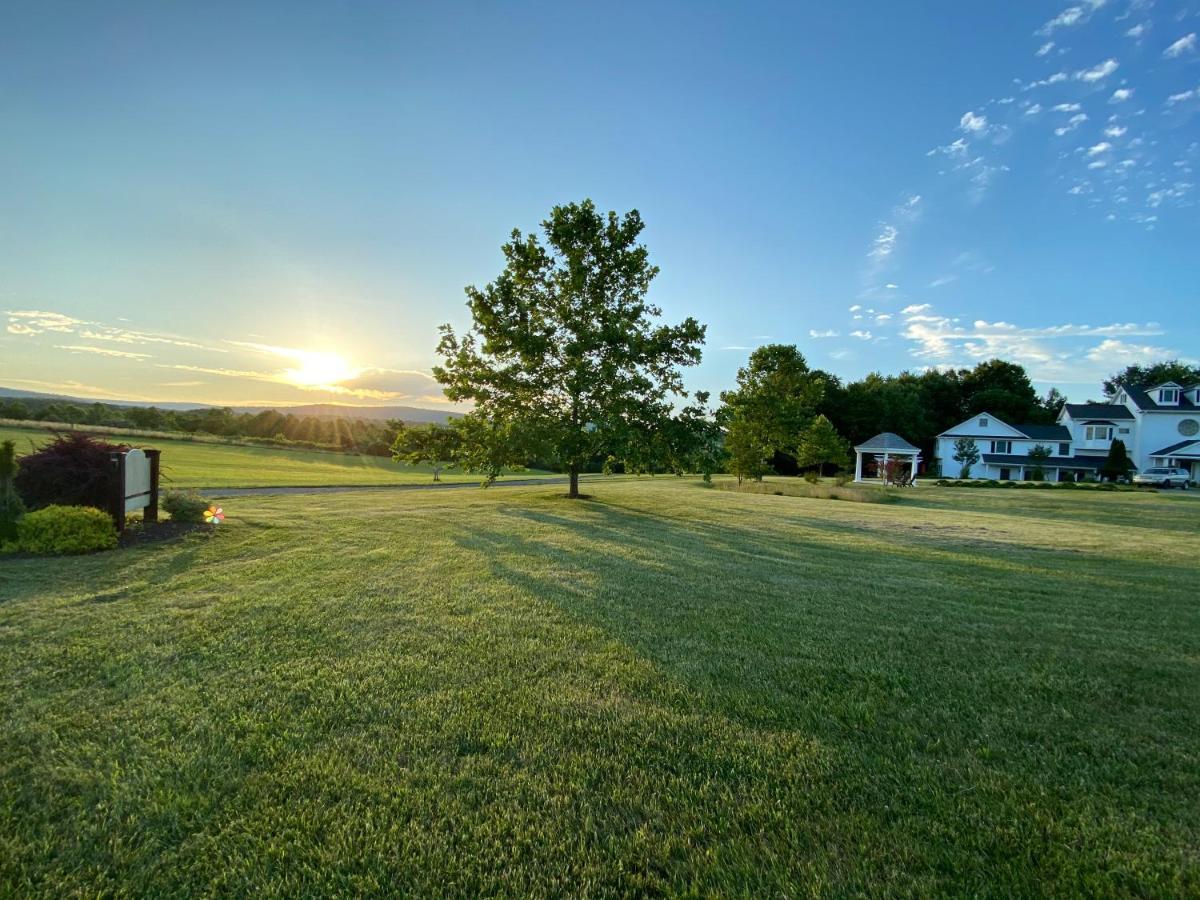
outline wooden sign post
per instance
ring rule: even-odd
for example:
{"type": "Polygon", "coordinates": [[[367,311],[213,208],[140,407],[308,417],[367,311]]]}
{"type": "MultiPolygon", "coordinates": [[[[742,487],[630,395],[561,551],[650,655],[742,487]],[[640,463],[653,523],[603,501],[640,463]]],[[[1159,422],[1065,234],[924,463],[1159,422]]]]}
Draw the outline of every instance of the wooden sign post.
{"type": "Polygon", "coordinates": [[[126,515],[138,509],[143,509],[143,522],[157,522],[159,485],[160,451],[156,449],[132,449],[113,453],[112,458],[116,471],[115,486],[110,507],[110,511],[118,532],[123,531],[126,515]]]}

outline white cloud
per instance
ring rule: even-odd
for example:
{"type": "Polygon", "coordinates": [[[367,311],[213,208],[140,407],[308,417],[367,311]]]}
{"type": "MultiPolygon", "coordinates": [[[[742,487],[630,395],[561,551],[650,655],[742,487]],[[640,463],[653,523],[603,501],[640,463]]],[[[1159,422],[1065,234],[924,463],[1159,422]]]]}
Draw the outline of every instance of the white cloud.
{"type": "Polygon", "coordinates": [[[1127,130],[1127,127],[1114,125],[1106,128],[1104,132],[1105,136],[1113,138],[1118,138],[1125,134],[1127,130]]]}
{"type": "Polygon", "coordinates": [[[1197,96],[1198,93],[1196,89],[1190,90],[1171,95],[1167,98],[1166,105],[1172,105],[1192,99],[1197,96]]]}
{"type": "Polygon", "coordinates": [[[86,345],[55,345],[57,349],[61,349],[75,353],[88,353],[110,357],[138,360],[152,358],[149,354],[136,353],[86,345]]]}
{"type": "Polygon", "coordinates": [[[881,230],[874,240],[868,255],[873,261],[880,262],[886,259],[894,252],[898,234],[897,228],[889,224],[881,223],[881,230]]]}
{"type": "Polygon", "coordinates": [[[886,323],[888,321],[892,318],[892,314],[882,313],[875,316],[875,322],[878,324],[886,323]]]}
{"type": "Polygon", "coordinates": [[[862,309],[862,306],[859,304],[854,304],[849,307],[849,312],[856,312],[862,309]]]}
{"type": "Polygon", "coordinates": [[[55,312],[35,310],[11,310],[6,313],[9,318],[9,333],[31,335],[45,332],[72,333],[80,327],[91,323],[55,312]]]}
{"type": "Polygon", "coordinates": [[[1134,88],[1119,88],[1112,93],[1109,102],[1112,103],[1118,103],[1123,102],[1129,99],[1134,95],[1134,88]]]}
{"type": "Polygon", "coordinates": [[[1069,119],[1067,125],[1059,127],[1055,129],[1055,135],[1062,136],[1071,132],[1077,128],[1084,122],[1088,120],[1088,116],[1084,113],[1078,113],[1069,119]]]}
{"type": "Polygon", "coordinates": [[[899,288],[899,285],[894,283],[889,282],[884,285],[885,289],[891,290],[895,290],[899,288]]]}
{"type": "Polygon", "coordinates": [[[1107,152],[1112,149],[1112,145],[1108,142],[1101,142],[1088,148],[1087,154],[1090,158],[1107,152]]]}
{"type": "Polygon", "coordinates": [[[959,126],[960,130],[969,133],[981,133],[986,131],[987,127],[987,117],[981,114],[977,114],[972,111],[967,111],[961,116],[959,126]]]}
{"type": "Polygon", "coordinates": [[[873,336],[870,331],[860,330],[857,330],[850,332],[850,336],[863,340],[870,340],[873,336]]]}
{"type": "Polygon", "coordinates": [[[932,308],[931,304],[926,303],[924,304],[913,304],[908,306],[901,310],[902,315],[910,316],[920,314],[932,308]]]}
{"type": "Polygon", "coordinates": [[[939,276],[932,281],[929,286],[931,288],[937,288],[951,283],[957,279],[957,275],[950,274],[939,276]]]}
{"type": "Polygon", "coordinates": [[[1194,51],[1197,40],[1197,34],[1193,32],[1180,38],[1174,42],[1163,51],[1163,57],[1169,59],[1176,58],[1188,52],[1194,51]]]}
{"type": "Polygon", "coordinates": [[[809,334],[810,338],[818,339],[831,338],[839,337],[839,332],[835,330],[831,329],[824,331],[818,331],[810,329],[809,334]]]}
{"type": "Polygon", "coordinates": [[[1048,21],[1037,30],[1036,34],[1045,36],[1060,28],[1068,28],[1087,22],[1091,14],[1105,5],[1106,0],[1085,0],[1081,4],[1069,6],[1052,19],[1048,21]]]}
{"type": "Polygon", "coordinates": [[[1095,82],[1107,77],[1119,68],[1119,64],[1114,58],[1109,58],[1090,69],[1080,70],[1075,73],[1075,79],[1087,82],[1095,82]]]}
{"type": "Polygon", "coordinates": [[[1025,115],[1035,115],[1041,112],[1042,108],[1040,104],[1034,103],[1025,110],[1025,115]]]}
{"type": "Polygon", "coordinates": [[[1179,356],[1177,350],[1151,345],[1129,343],[1114,339],[1107,339],[1087,352],[1086,356],[1090,361],[1104,364],[1111,367],[1138,362],[1146,363],[1179,356]]]}
{"type": "Polygon", "coordinates": [[[1076,112],[1082,109],[1080,103],[1061,103],[1052,107],[1052,111],[1059,112],[1076,112]]]}
{"type": "Polygon", "coordinates": [[[1149,22],[1143,22],[1130,28],[1124,32],[1125,36],[1137,39],[1143,36],[1150,29],[1151,25],[1149,22]]]}
{"type": "Polygon", "coordinates": [[[964,139],[959,138],[949,144],[936,147],[927,152],[925,156],[932,156],[939,153],[953,157],[960,157],[965,155],[969,146],[964,139]]]}
{"type": "Polygon", "coordinates": [[[1163,329],[1156,323],[1120,323],[1098,326],[1068,324],[1035,328],[1023,328],[1009,322],[977,320],[967,327],[946,316],[932,315],[914,315],[907,319],[902,335],[912,343],[911,355],[925,360],[968,361],[998,357],[1037,367],[1042,372],[1060,372],[1068,364],[1079,359],[1078,344],[1081,340],[1163,334],[1163,329]]]}
{"type": "Polygon", "coordinates": [[[1045,57],[1055,46],[1055,41],[1047,41],[1040,46],[1034,56],[1041,57],[1045,57]]]}

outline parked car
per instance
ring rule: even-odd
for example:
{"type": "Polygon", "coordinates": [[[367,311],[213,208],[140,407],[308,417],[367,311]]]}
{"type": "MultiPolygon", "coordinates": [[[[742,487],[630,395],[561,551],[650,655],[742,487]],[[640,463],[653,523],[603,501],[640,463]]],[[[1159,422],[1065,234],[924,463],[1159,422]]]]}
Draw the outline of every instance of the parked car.
{"type": "Polygon", "coordinates": [[[1151,467],[1133,477],[1134,484],[1153,485],[1165,488],[1179,487],[1185,489],[1189,488],[1190,474],[1187,469],[1168,467],[1151,467]]]}

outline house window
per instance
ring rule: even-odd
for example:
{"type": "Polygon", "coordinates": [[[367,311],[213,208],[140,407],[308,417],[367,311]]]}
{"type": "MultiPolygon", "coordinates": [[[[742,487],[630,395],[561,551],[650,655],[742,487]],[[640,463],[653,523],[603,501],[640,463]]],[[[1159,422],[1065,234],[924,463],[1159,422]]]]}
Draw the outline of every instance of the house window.
{"type": "Polygon", "coordinates": [[[1110,441],[1112,437],[1112,426],[1094,426],[1090,425],[1086,427],[1085,434],[1086,440],[1091,441],[1110,441]]]}
{"type": "Polygon", "coordinates": [[[983,417],[979,419],[979,427],[984,428],[988,427],[989,421],[987,417],[983,417]]]}
{"type": "Polygon", "coordinates": [[[1159,402],[1165,404],[1177,404],[1179,399],[1179,390],[1175,388],[1162,388],[1159,393],[1159,402]]]}
{"type": "Polygon", "coordinates": [[[1010,454],[1012,451],[1012,442],[1008,440],[997,440],[991,442],[991,453],[1010,454]]]}
{"type": "Polygon", "coordinates": [[[1068,456],[1070,453],[1070,447],[1069,443],[1059,443],[1059,456],[1068,456]]]}
{"type": "Polygon", "coordinates": [[[1121,434],[1127,434],[1131,433],[1129,428],[1126,428],[1122,427],[1124,428],[1119,428],[1118,431],[1121,434]]]}

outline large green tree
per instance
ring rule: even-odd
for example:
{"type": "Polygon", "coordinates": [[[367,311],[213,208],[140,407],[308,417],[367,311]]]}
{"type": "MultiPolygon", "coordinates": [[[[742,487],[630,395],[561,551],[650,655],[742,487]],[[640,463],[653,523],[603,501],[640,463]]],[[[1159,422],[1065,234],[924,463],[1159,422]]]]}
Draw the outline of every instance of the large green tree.
{"type": "Polygon", "coordinates": [[[797,464],[802,467],[833,465],[840,468],[849,465],[851,450],[849,442],[838,433],[828,418],[823,415],[818,415],[815,419],[801,434],[797,450],[797,464]]]}
{"type": "Polygon", "coordinates": [[[822,400],[829,376],[809,368],[804,357],[794,345],[773,344],[760,347],[752,352],[747,365],[737,372],[737,389],[721,392],[723,406],[718,415],[728,432],[727,439],[748,452],[753,448],[766,450],[768,460],[778,454],[795,457],[801,434],[811,423],[822,400]]]}
{"type": "Polygon", "coordinates": [[[979,364],[973,369],[962,374],[961,381],[964,398],[965,414],[969,416],[984,412],[990,412],[1009,424],[1048,423],[1054,419],[1042,405],[1024,368],[1017,364],[997,359],[993,359],[979,364]]]}
{"type": "Polygon", "coordinates": [[[542,225],[544,241],[516,230],[502,247],[506,266],[496,279],[482,288],[467,287],[473,326],[462,337],[444,325],[438,350],[444,361],[433,369],[448,399],[474,403],[464,433],[473,444],[464,454],[492,478],[500,466],[518,463],[535,454],[559,459],[570,476],[569,497],[579,497],[578,474],[597,455],[619,459],[634,455],[642,465],[654,432],[672,419],[674,399],[685,396],[680,367],[699,363],[705,330],[693,317],[675,325],[660,324],[661,310],[647,301],[648,288],[658,271],[638,240],[644,226],[639,212],[601,214],[589,200],[555,207],[542,225]]]}

